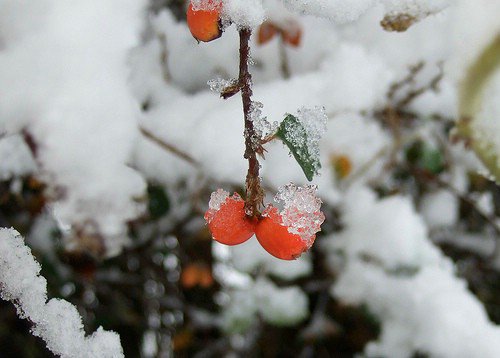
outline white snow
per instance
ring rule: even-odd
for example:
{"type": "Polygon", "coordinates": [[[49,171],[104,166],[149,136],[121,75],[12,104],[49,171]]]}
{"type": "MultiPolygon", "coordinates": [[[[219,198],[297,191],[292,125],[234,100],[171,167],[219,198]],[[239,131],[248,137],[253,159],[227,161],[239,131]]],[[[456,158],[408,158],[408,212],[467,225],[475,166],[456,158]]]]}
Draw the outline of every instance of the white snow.
{"type": "Polygon", "coordinates": [[[253,282],[248,288],[240,290],[233,290],[230,294],[229,304],[224,308],[222,325],[228,331],[232,333],[242,332],[249,328],[256,319],[256,314],[258,314],[267,322],[279,326],[294,326],[306,318],[308,314],[308,298],[301,289],[296,286],[290,286],[283,288],[279,288],[269,280],[264,278],[259,278],[253,282]]]}
{"type": "Polygon", "coordinates": [[[45,341],[49,350],[62,357],[74,358],[81,357],[89,358],[100,357],[106,358],[123,357],[123,353],[119,337],[115,332],[105,331],[101,327],[91,335],[86,338],[83,328],[82,320],[75,306],[64,300],[54,298],[47,301],[47,283],[44,277],[40,276],[40,265],[35,259],[19,233],[12,229],[0,228],[0,295],[2,299],[12,301],[17,309],[18,315],[22,318],[29,319],[33,324],[32,333],[45,341]]]}
{"type": "Polygon", "coordinates": [[[484,308],[476,297],[468,290],[465,282],[455,276],[453,264],[429,241],[425,226],[406,198],[394,197],[377,200],[373,193],[364,188],[351,189],[345,199],[344,230],[323,241],[324,246],[331,254],[330,261],[337,270],[338,254],[346,255],[345,265],[340,269],[340,276],[330,292],[346,303],[367,305],[368,309],[381,321],[381,337],[367,345],[364,352],[369,356],[408,356],[417,351],[424,352],[432,356],[457,357],[479,356],[484,357],[494,357],[500,354],[500,328],[489,322],[484,308]]]}
{"type": "Polygon", "coordinates": [[[41,168],[40,176],[49,186],[50,191],[62,193],[53,204],[55,213],[62,222],[80,227],[87,231],[97,231],[105,237],[114,237],[113,241],[106,241],[109,255],[115,254],[124,243],[125,222],[139,215],[143,208],[135,200],[144,194],[145,184],[141,176],[127,165],[137,134],[138,105],[127,86],[127,57],[129,49],[137,43],[142,11],[145,1],[127,1],[109,0],[96,2],[76,1],[71,3],[45,0],[33,7],[25,1],[23,6],[9,0],[6,13],[2,9],[2,40],[4,47],[0,54],[0,127],[13,134],[26,127],[38,146],[37,160],[41,168]]]}
{"type": "Polygon", "coordinates": [[[320,210],[322,202],[320,198],[316,196],[316,191],[317,187],[313,185],[308,185],[301,187],[297,187],[294,183],[290,183],[279,188],[275,196],[274,201],[283,204],[283,209],[280,213],[282,220],[282,225],[286,227],[290,233],[299,235],[303,240],[312,244],[311,240],[314,238],[316,233],[321,230],[321,225],[325,219],[324,215],[320,210]]]}
{"type": "Polygon", "coordinates": [[[0,139],[0,158],[3,158],[0,162],[0,180],[6,180],[15,177],[23,176],[34,173],[37,169],[37,165],[33,157],[29,148],[20,135],[11,135],[0,139]]]}
{"type": "MultiPolygon", "coordinates": [[[[416,350],[438,357],[500,357],[500,328],[489,322],[481,304],[467,289],[465,282],[456,277],[453,264],[429,241],[427,229],[453,226],[457,223],[458,199],[446,191],[435,191],[423,197],[416,212],[411,196],[400,193],[380,200],[366,185],[388,184],[384,165],[395,141],[373,112],[384,107],[390,84],[406,75],[408,66],[424,61],[427,72],[412,85],[419,86],[442,64],[445,73],[438,92],[428,92],[413,102],[410,109],[426,119],[435,114],[454,120],[457,113],[457,87],[468,65],[499,31],[499,1],[437,0],[223,0],[223,17],[234,22],[217,41],[198,45],[184,22],[179,22],[166,10],[145,17],[146,0],[58,1],[4,0],[0,14],[0,179],[33,174],[47,183],[54,215],[64,228],[81,228],[104,235],[109,254],[117,253],[126,242],[126,222],[142,214],[145,180],[171,185],[185,182],[192,188],[204,180],[242,186],[248,166],[243,157],[243,115],[239,95],[224,101],[208,89],[207,80],[217,92],[238,74],[238,27],[256,28],[267,18],[278,23],[293,19],[302,27],[302,46],[284,50],[292,76],[283,80],[278,39],[258,48],[252,37],[253,119],[264,137],[295,108],[326,108],[319,123],[328,129],[319,143],[322,172],[313,182],[322,200],[339,207],[345,230],[318,241],[338,279],[331,291],[335,297],[350,304],[365,304],[382,324],[381,336],[365,348],[367,356],[411,356],[416,350]],[[397,16],[403,12],[420,21],[403,33],[384,32],[379,23],[386,15],[397,16]],[[331,156],[345,155],[354,166],[350,177],[338,183],[329,167],[331,156]],[[140,136],[139,125],[196,160],[193,165],[140,136]],[[31,134],[38,146],[35,159],[19,134],[23,129],[31,134]]],[[[2,297],[17,302],[19,314],[35,323],[34,333],[44,338],[52,351],[67,356],[110,357],[122,355],[117,334],[100,330],[85,338],[76,308],[56,298],[47,303],[46,283],[27,247],[15,232],[3,229],[0,234],[0,277],[2,297]]],[[[308,317],[307,295],[297,286],[277,287],[269,277],[276,277],[287,282],[312,274],[311,256],[306,255],[288,264],[271,258],[253,238],[240,246],[228,248],[214,242],[214,250],[225,250],[227,269],[219,279],[231,302],[223,311],[223,326],[235,332],[253,323],[257,314],[272,324],[293,325],[308,317]]],[[[304,175],[280,142],[267,143],[261,174],[270,198],[285,182],[305,183],[304,175]]],[[[279,190],[278,199],[300,194],[285,206],[285,219],[296,233],[305,226],[320,229],[319,201],[311,187],[279,190]],[[298,213],[307,212],[307,221],[294,228],[298,213]]],[[[482,138],[498,151],[500,78],[497,73],[486,90],[484,106],[478,118],[482,138]]],[[[463,146],[450,147],[450,184],[462,193],[468,189],[468,174],[480,167],[463,146]]],[[[209,208],[217,209],[230,193],[218,191],[209,208]]],[[[491,214],[491,196],[477,196],[482,209],[491,214]]],[[[40,241],[48,225],[40,222],[33,227],[40,241]]],[[[420,135],[436,127],[415,129],[420,135]]],[[[225,259],[214,254],[216,267],[225,259]]],[[[49,249],[47,242],[36,245],[49,249]]]]}
{"type": "Polygon", "coordinates": [[[455,194],[445,189],[442,189],[435,192],[429,193],[423,196],[420,205],[420,209],[423,217],[429,227],[429,228],[450,227],[454,226],[458,220],[459,210],[459,200],[455,194]]]}
{"type": "Polygon", "coordinates": [[[352,0],[348,1],[342,0],[284,0],[285,5],[290,9],[298,12],[327,18],[340,23],[350,22],[355,20],[376,3],[376,0],[352,0]]]}
{"type": "Polygon", "coordinates": [[[223,18],[225,17],[237,25],[238,28],[255,28],[263,22],[265,17],[265,11],[261,0],[224,0],[223,14],[223,18]]]}

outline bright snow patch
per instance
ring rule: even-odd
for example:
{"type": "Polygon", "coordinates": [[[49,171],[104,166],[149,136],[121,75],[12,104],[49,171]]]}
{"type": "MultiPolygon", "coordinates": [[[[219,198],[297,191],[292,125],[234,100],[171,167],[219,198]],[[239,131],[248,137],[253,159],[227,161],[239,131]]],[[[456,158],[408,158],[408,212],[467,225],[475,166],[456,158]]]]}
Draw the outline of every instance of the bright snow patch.
{"type": "Polygon", "coordinates": [[[33,256],[30,249],[25,245],[22,237],[15,230],[1,228],[0,233],[0,295],[3,299],[12,301],[16,307],[19,316],[30,320],[33,324],[32,330],[33,334],[42,338],[47,344],[48,349],[62,357],[75,358],[80,357],[89,358],[98,357],[107,358],[124,357],[119,337],[115,332],[104,331],[101,327],[90,336],[86,337],[83,328],[82,320],[75,306],[64,300],[52,299],[47,302],[47,283],[44,277],[40,276],[40,266],[33,256]]]}
{"type": "Polygon", "coordinates": [[[283,209],[281,212],[282,224],[287,227],[290,233],[299,235],[305,241],[311,241],[317,232],[321,230],[321,225],[325,219],[324,214],[320,211],[322,200],[316,196],[316,186],[312,185],[307,185],[302,187],[298,187],[292,183],[279,188],[274,200],[283,204],[283,209]]]}

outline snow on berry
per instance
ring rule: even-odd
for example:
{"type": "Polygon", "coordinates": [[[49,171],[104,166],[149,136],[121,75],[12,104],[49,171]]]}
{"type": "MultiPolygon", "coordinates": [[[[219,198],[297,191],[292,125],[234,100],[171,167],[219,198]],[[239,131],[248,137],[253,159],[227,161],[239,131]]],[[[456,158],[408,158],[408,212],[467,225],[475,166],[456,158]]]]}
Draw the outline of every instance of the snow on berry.
{"type": "Polygon", "coordinates": [[[186,15],[188,26],[194,38],[199,41],[208,42],[216,39],[220,37],[222,33],[219,24],[221,3],[210,0],[199,4],[190,1],[186,15]]]}
{"type": "Polygon", "coordinates": [[[283,225],[287,227],[290,233],[299,235],[306,242],[310,241],[320,229],[321,225],[325,219],[324,214],[320,211],[322,200],[316,196],[316,191],[317,187],[314,185],[307,185],[299,187],[291,183],[279,188],[278,192],[275,196],[274,201],[283,203],[283,209],[280,214],[281,214],[283,225]]]}
{"type": "Polygon", "coordinates": [[[301,236],[290,232],[288,227],[283,224],[283,219],[277,208],[270,204],[263,213],[261,219],[257,225],[255,231],[256,237],[263,248],[270,254],[282,260],[293,260],[299,257],[304,252],[308,250],[314,241],[315,236],[308,238],[308,240],[303,240],[301,236]]]}
{"type": "Polygon", "coordinates": [[[190,3],[194,11],[203,11],[218,10],[221,8],[222,4],[220,0],[191,0],[190,3]]]}
{"type": "Polygon", "coordinates": [[[264,211],[260,220],[255,229],[256,236],[260,244],[272,255],[278,258],[286,260],[292,260],[297,258],[311,247],[314,242],[316,232],[320,231],[320,227],[325,218],[323,213],[320,210],[321,200],[315,196],[316,187],[312,185],[308,185],[303,187],[298,187],[291,183],[280,188],[274,199],[278,202],[283,201],[283,209],[280,213],[275,206],[269,205],[264,211]]]}
{"type": "Polygon", "coordinates": [[[204,217],[214,240],[226,245],[235,245],[243,243],[253,236],[255,223],[246,216],[244,209],[244,200],[236,193],[229,197],[229,193],[221,189],[212,193],[209,203],[209,208],[206,212],[204,217]]]}

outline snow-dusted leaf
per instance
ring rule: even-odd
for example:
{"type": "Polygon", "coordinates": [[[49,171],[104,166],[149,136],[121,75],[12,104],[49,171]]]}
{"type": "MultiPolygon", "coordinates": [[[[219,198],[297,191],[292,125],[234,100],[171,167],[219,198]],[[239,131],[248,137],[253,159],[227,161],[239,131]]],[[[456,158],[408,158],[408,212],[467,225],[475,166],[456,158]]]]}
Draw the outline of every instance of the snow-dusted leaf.
{"type": "Polygon", "coordinates": [[[311,181],[318,172],[321,167],[319,156],[319,141],[322,135],[326,130],[326,122],[327,118],[323,108],[318,107],[313,109],[309,109],[303,108],[299,110],[297,116],[288,114],[279,126],[276,136],[280,139],[287,145],[295,159],[301,167],[307,179],[311,181]]]}
{"type": "Polygon", "coordinates": [[[308,150],[307,145],[307,134],[303,126],[295,116],[289,114],[283,121],[278,130],[277,135],[288,147],[296,160],[301,167],[307,179],[311,181],[319,168],[321,167],[319,160],[311,155],[308,150]]]}

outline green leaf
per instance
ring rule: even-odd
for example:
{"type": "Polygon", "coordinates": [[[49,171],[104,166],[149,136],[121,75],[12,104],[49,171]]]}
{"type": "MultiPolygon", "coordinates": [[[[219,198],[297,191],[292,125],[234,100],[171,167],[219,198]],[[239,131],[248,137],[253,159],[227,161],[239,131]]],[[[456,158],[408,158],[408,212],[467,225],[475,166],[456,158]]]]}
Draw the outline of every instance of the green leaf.
{"type": "Polygon", "coordinates": [[[170,207],[170,202],[168,197],[165,191],[161,186],[155,185],[149,185],[147,189],[148,194],[149,198],[149,204],[148,206],[150,215],[153,219],[157,219],[164,215],[169,211],[170,207]]]}
{"type": "Polygon", "coordinates": [[[290,114],[288,114],[279,126],[276,136],[286,144],[294,157],[302,169],[307,179],[311,181],[321,167],[318,156],[311,153],[310,148],[308,145],[310,139],[308,138],[307,131],[303,124],[299,120],[298,118],[290,114]]]}
{"type": "Polygon", "coordinates": [[[419,169],[424,170],[433,174],[439,174],[444,170],[445,166],[445,160],[442,153],[438,149],[434,148],[419,140],[413,143],[406,151],[406,158],[410,164],[419,169]]]}

